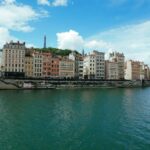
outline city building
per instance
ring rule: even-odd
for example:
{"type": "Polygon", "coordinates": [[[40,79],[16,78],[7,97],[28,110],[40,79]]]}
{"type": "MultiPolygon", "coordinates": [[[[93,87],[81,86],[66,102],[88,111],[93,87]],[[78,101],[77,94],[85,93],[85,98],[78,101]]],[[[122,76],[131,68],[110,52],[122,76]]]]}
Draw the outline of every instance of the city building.
{"type": "Polygon", "coordinates": [[[87,79],[97,79],[120,80],[124,79],[131,80],[144,80],[142,79],[150,80],[150,70],[149,66],[144,64],[144,62],[129,60],[125,63],[125,57],[123,53],[113,52],[109,54],[109,60],[105,61],[103,52],[93,51],[86,56],[83,49],[82,55],[76,51],[73,51],[68,55],[64,57],[57,55],[55,55],[50,52],[46,52],[46,35],[44,38],[44,46],[45,50],[43,51],[37,50],[33,48],[27,49],[24,43],[11,41],[10,43],[6,43],[0,51],[0,76],[11,77],[30,77],[39,78],[43,77],[48,78],[64,78],[87,79]]]}
{"type": "Polygon", "coordinates": [[[146,79],[145,78],[145,66],[144,62],[140,62],[140,80],[146,79]]]}
{"type": "Polygon", "coordinates": [[[33,77],[38,78],[43,77],[43,56],[41,51],[39,51],[35,50],[32,55],[33,55],[33,77]]]}
{"type": "Polygon", "coordinates": [[[141,66],[139,61],[128,60],[125,64],[125,79],[130,80],[140,80],[140,68],[141,66]]]}
{"type": "Polygon", "coordinates": [[[11,41],[10,43],[6,43],[3,47],[3,52],[2,63],[4,74],[4,76],[11,77],[24,77],[25,75],[25,52],[26,50],[25,43],[15,42],[11,41]]]}
{"type": "Polygon", "coordinates": [[[73,60],[66,59],[62,59],[59,63],[59,77],[62,78],[74,78],[75,76],[75,65],[73,60]]]}
{"type": "Polygon", "coordinates": [[[79,79],[83,79],[83,57],[80,57],[78,63],[78,77],[79,79]]]}
{"type": "Polygon", "coordinates": [[[51,77],[54,78],[59,78],[59,65],[61,58],[54,56],[51,58],[51,77]]]}
{"type": "Polygon", "coordinates": [[[50,77],[51,75],[51,64],[52,54],[49,52],[42,52],[43,61],[42,74],[43,72],[42,76],[45,77],[50,77]]]}
{"type": "Polygon", "coordinates": [[[105,66],[104,53],[102,52],[94,51],[88,55],[85,56],[83,62],[83,77],[86,79],[105,79],[105,66]]]}
{"type": "Polygon", "coordinates": [[[33,77],[34,76],[33,73],[33,56],[29,56],[28,54],[25,58],[25,77],[33,77]]]}
{"type": "Polygon", "coordinates": [[[106,74],[105,72],[105,78],[109,80],[118,80],[119,78],[119,71],[117,70],[119,70],[118,66],[119,68],[118,63],[119,62],[113,62],[112,60],[112,62],[108,60],[106,61],[105,62],[105,70],[106,74]]]}
{"type": "Polygon", "coordinates": [[[144,75],[146,80],[150,80],[150,69],[148,65],[145,65],[144,68],[144,75]]]}
{"type": "Polygon", "coordinates": [[[83,78],[83,56],[82,55],[77,53],[78,52],[73,51],[73,52],[69,54],[69,59],[74,61],[74,62],[75,69],[74,67],[75,71],[74,69],[75,74],[75,78],[81,78],[79,79],[83,78]]]}
{"type": "Polygon", "coordinates": [[[125,58],[123,53],[113,52],[109,54],[109,61],[110,63],[108,68],[110,68],[110,70],[108,72],[111,74],[107,76],[112,78],[110,79],[113,79],[113,75],[116,80],[117,79],[124,79],[124,73],[125,75],[124,70],[124,68],[125,58]],[[117,75],[114,76],[114,74],[115,74],[117,75]],[[114,67],[115,71],[113,69],[114,67]],[[117,70],[119,71],[116,71],[117,70]]]}

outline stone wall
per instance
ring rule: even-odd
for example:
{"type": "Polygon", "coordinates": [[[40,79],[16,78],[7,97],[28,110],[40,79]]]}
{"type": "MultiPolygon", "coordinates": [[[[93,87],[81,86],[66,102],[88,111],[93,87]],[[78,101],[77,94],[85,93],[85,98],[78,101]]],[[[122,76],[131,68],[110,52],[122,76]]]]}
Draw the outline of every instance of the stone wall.
{"type": "Polygon", "coordinates": [[[62,81],[46,80],[20,80],[14,79],[16,80],[8,79],[1,79],[0,82],[0,89],[44,89],[61,88],[130,88],[141,87],[145,87],[150,86],[150,81],[146,81],[146,80],[142,82],[143,81],[137,80],[139,81],[68,81],[60,80],[62,81]]]}

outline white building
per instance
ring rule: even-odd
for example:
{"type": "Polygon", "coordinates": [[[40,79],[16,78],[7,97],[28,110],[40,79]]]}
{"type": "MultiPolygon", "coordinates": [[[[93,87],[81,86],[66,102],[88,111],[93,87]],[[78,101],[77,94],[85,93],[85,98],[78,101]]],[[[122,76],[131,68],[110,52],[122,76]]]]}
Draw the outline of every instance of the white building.
{"type": "Polygon", "coordinates": [[[145,79],[145,71],[144,73],[145,66],[144,62],[140,62],[140,80],[145,79]]]}
{"type": "Polygon", "coordinates": [[[78,63],[78,75],[79,79],[83,79],[83,58],[80,58],[80,59],[78,63]]]}
{"type": "Polygon", "coordinates": [[[32,57],[33,55],[32,59],[33,57],[33,77],[38,78],[42,77],[43,73],[43,59],[42,52],[34,51],[32,57]]]}
{"type": "Polygon", "coordinates": [[[84,57],[83,66],[83,76],[84,78],[93,79],[104,79],[105,77],[105,65],[104,54],[103,52],[93,51],[92,53],[84,57]]]}
{"type": "Polygon", "coordinates": [[[140,62],[138,61],[128,60],[125,65],[125,79],[130,80],[140,80],[140,62]]]}
{"type": "Polygon", "coordinates": [[[126,62],[125,69],[125,79],[132,80],[141,80],[146,79],[146,80],[150,78],[149,70],[149,66],[144,64],[144,62],[129,60],[126,62]]]}
{"type": "Polygon", "coordinates": [[[19,41],[15,43],[15,42],[6,43],[3,48],[3,49],[2,65],[4,70],[4,75],[7,76],[11,76],[15,77],[20,76],[24,76],[25,74],[25,66],[24,68],[25,62],[25,52],[26,50],[25,43],[20,43],[19,41]]]}

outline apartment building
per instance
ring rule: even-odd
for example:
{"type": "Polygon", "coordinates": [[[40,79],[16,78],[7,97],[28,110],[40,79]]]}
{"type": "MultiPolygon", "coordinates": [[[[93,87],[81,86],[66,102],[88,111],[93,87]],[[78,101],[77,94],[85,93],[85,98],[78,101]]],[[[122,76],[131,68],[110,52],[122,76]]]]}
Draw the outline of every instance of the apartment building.
{"type": "Polygon", "coordinates": [[[145,79],[145,73],[144,68],[145,70],[145,66],[144,62],[140,62],[140,80],[145,79]]]}
{"type": "Polygon", "coordinates": [[[34,73],[33,72],[33,56],[31,56],[27,55],[25,58],[25,77],[33,77],[34,73]]]}
{"type": "Polygon", "coordinates": [[[74,63],[75,69],[74,67],[75,71],[74,70],[75,73],[75,78],[79,78],[82,79],[83,77],[83,56],[82,55],[77,53],[74,51],[73,52],[69,54],[69,59],[74,61],[74,63]]]}
{"type": "Polygon", "coordinates": [[[25,41],[24,43],[16,42],[11,41],[10,43],[6,43],[3,47],[3,49],[2,64],[4,71],[4,76],[13,77],[24,77],[25,75],[25,50],[26,52],[25,41]]]}
{"type": "Polygon", "coordinates": [[[78,77],[79,79],[83,79],[83,57],[80,57],[78,63],[78,77]]]}
{"type": "Polygon", "coordinates": [[[50,77],[51,75],[51,62],[52,54],[49,52],[42,52],[43,61],[42,74],[43,77],[50,77]]]}
{"type": "Polygon", "coordinates": [[[32,55],[33,55],[33,77],[38,78],[43,77],[43,56],[41,51],[37,51],[35,50],[32,55]]]}
{"type": "Polygon", "coordinates": [[[73,60],[66,59],[62,59],[59,63],[59,77],[62,78],[74,78],[75,76],[75,65],[73,60]]]}
{"type": "Polygon", "coordinates": [[[119,78],[119,70],[118,72],[119,69],[118,62],[112,62],[108,60],[106,61],[105,62],[105,69],[106,75],[105,73],[105,78],[109,80],[118,80],[119,78]]]}
{"type": "Polygon", "coordinates": [[[118,79],[124,79],[124,74],[125,76],[124,69],[125,57],[123,53],[115,52],[113,52],[109,54],[109,62],[110,62],[109,66],[110,70],[108,72],[111,74],[107,76],[112,78],[111,79],[113,79],[112,76],[113,78],[112,74],[114,75],[116,72],[116,76],[115,74],[114,79],[118,79]],[[115,71],[113,69],[114,67],[115,71]],[[119,71],[116,71],[117,70],[119,71]]]}
{"type": "Polygon", "coordinates": [[[83,62],[83,77],[89,79],[104,79],[105,77],[105,66],[104,53],[102,52],[94,51],[88,55],[85,56],[83,62]]]}
{"type": "Polygon", "coordinates": [[[54,78],[59,78],[59,65],[61,58],[59,57],[53,56],[51,59],[51,77],[54,78]]]}
{"type": "Polygon", "coordinates": [[[138,61],[128,60],[125,64],[125,79],[130,80],[140,80],[140,62],[138,61]]]}

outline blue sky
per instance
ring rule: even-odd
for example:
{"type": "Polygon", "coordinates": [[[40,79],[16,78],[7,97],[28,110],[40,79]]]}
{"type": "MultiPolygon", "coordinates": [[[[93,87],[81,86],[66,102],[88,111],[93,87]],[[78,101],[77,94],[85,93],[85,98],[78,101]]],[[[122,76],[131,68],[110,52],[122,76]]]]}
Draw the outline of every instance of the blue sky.
{"type": "Polygon", "coordinates": [[[0,0],[0,48],[7,41],[13,40],[17,40],[26,41],[28,46],[43,47],[43,36],[46,35],[47,37],[47,46],[63,48],[76,49],[80,51],[83,49],[87,52],[91,50],[96,49],[107,53],[113,50],[123,52],[126,56],[128,60],[129,58],[144,61],[149,64],[150,62],[150,0],[29,0],[31,1],[23,0],[0,0]]]}

